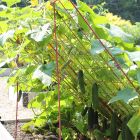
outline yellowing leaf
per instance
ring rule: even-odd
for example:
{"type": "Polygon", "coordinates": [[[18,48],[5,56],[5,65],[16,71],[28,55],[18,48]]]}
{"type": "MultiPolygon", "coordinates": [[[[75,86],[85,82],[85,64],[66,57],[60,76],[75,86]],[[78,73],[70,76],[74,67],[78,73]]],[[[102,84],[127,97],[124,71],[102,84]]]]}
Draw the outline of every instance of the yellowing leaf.
{"type": "Polygon", "coordinates": [[[50,3],[50,2],[49,0],[46,4],[46,9],[48,10],[52,10],[53,8],[50,3]]]}
{"type": "Polygon", "coordinates": [[[31,0],[31,4],[33,7],[38,5],[38,0],[31,0]]]}
{"type": "Polygon", "coordinates": [[[48,50],[52,50],[52,46],[50,44],[47,46],[48,50]]]}

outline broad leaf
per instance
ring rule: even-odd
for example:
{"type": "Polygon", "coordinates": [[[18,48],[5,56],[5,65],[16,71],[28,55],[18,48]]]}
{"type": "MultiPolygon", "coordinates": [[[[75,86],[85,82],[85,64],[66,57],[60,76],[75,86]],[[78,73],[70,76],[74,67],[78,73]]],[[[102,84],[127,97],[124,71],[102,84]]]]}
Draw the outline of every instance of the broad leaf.
{"type": "Polygon", "coordinates": [[[84,12],[87,12],[91,14],[91,16],[95,17],[95,14],[91,8],[85,3],[79,0],[77,0],[77,4],[79,9],[80,10],[84,12]]]}
{"type": "Polygon", "coordinates": [[[104,46],[101,44],[99,40],[97,40],[93,39],[92,41],[91,39],[91,51],[90,49],[91,54],[95,55],[98,54],[99,54],[105,51],[105,48],[109,50],[107,51],[109,51],[114,55],[120,54],[124,52],[119,48],[115,47],[111,47],[111,44],[108,42],[104,40],[101,40],[104,45],[104,46]]]}
{"type": "Polygon", "coordinates": [[[122,90],[118,91],[117,95],[110,100],[109,102],[110,103],[108,104],[113,103],[117,101],[121,100],[128,104],[129,102],[137,98],[138,98],[138,93],[131,88],[128,87],[122,90]]]}
{"type": "Polygon", "coordinates": [[[105,49],[105,48],[106,47],[108,50],[109,51],[111,51],[109,52],[113,54],[111,55],[115,55],[122,54],[124,51],[119,48],[115,47],[111,47],[111,44],[103,40],[102,41],[104,45],[106,46],[104,47],[103,46],[99,41],[100,40],[95,40],[95,39],[91,41],[91,50],[90,50],[93,55],[99,54],[103,52],[105,49]]]}
{"type": "Polygon", "coordinates": [[[93,19],[94,24],[104,24],[108,22],[106,17],[104,16],[97,16],[94,18],[93,19]]]}
{"type": "Polygon", "coordinates": [[[115,55],[122,54],[124,51],[119,48],[115,47],[111,48],[110,49],[110,53],[111,51],[112,55],[115,55]]]}
{"type": "Polygon", "coordinates": [[[133,42],[133,40],[134,40],[132,35],[126,33],[119,27],[114,25],[110,25],[110,28],[103,27],[105,28],[106,28],[106,29],[112,37],[118,37],[122,39],[123,41],[128,42],[133,42]]]}
{"type": "Polygon", "coordinates": [[[67,0],[61,0],[61,3],[56,4],[62,9],[64,9],[64,7],[65,7],[66,9],[74,9],[73,5],[71,4],[71,2],[67,0]],[[63,6],[60,4],[63,3],[63,6]],[[63,7],[63,6],[65,6],[63,7]]]}
{"type": "Polygon", "coordinates": [[[8,64],[15,59],[13,58],[9,59],[8,59],[1,63],[0,64],[0,68],[9,68],[8,64]]]}
{"type": "Polygon", "coordinates": [[[30,38],[31,38],[37,42],[40,42],[45,40],[43,39],[48,39],[49,40],[51,36],[51,32],[52,33],[49,27],[50,27],[50,24],[47,24],[37,29],[32,30],[27,33],[26,35],[30,36],[30,38]]]}
{"type": "Polygon", "coordinates": [[[105,49],[98,40],[92,40],[91,43],[91,50],[90,50],[93,55],[94,55],[102,53],[105,49]]]}
{"type": "Polygon", "coordinates": [[[134,52],[126,52],[128,55],[131,61],[137,61],[135,62],[140,61],[140,51],[136,51],[134,52]]]}
{"type": "Polygon", "coordinates": [[[14,30],[9,30],[9,31],[5,33],[0,35],[0,46],[3,46],[7,40],[8,38],[12,38],[15,32],[14,30]]]}
{"type": "Polygon", "coordinates": [[[50,62],[52,63],[42,65],[42,67],[40,67],[40,70],[44,73],[50,76],[51,76],[53,71],[54,71],[55,65],[55,63],[54,62],[50,62]]]}
{"type": "Polygon", "coordinates": [[[21,1],[22,0],[3,0],[1,1],[6,2],[9,7],[21,1]]]}
{"type": "Polygon", "coordinates": [[[136,138],[137,136],[137,135],[140,131],[140,109],[138,112],[134,114],[132,118],[129,120],[128,124],[127,124],[132,133],[136,138]]]}
{"type": "Polygon", "coordinates": [[[44,74],[40,69],[40,67],[38,67],[33,74],[33,77],[31,78],[35,79],[39,79],[44,85],[49,86],[51,84],[52,80],[52,78],[48,75],[44,74]]]}
{"type": "Polygon", "coordinates": [[[140,85],[140,68],[138,68],[137,71],[137,79],[140,85]]]}
{"type": "Polygon", "coordinates": [[[36,78],[40,80],[41,80],[44,85],[49,86],[51,84],[52,80],[51,75],[52,77],[52,73],[55,67],[54,63],[52,61],[52,63],[41,65],[37,68],[33,74],[33,77],[31,78],[36,79],[36,78]]]}
{"type": "Polygon", "coordinates": [[[78,23],[80,27],[86,31],[90,30],[89,29],[88,25],[87,24],[83,18],[82,19],[81,15],[78,15],[78,23]]]}

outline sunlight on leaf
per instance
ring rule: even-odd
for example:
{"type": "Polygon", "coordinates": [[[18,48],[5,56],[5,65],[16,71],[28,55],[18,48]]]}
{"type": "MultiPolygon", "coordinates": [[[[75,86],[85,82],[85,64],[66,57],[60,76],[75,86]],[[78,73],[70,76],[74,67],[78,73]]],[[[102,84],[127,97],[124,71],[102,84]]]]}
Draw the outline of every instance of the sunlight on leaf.
{"type": "Polygon", "coordinates": [[[8,38],[12,38],[15,32],[15,30],[9,30],[9,31],[5,33],[0,35],[0,46],[3,46],[7,40],[8,38]]]}
{"type": "Polygon", "coordinates": [[[54,70],[55,66],[53,62],[52,63],[41,65],[37,68],[33,74],[33,77],[31,78],[35,79],[36,79],[36,78],[41,80],[44,85],[49,86],[52,82],[52,78],[51,78],[53,70],[54,70]]]}
{"type": "Polygon", "coordinates": [[[31,0],[31,4],[33,7],[38,5],[38,0],[31,0]]]}
{"type": "Polygon", "coordinates": [[[140,51],[136,51],[134,52],[126,52],[128,55],[131,61],[137,61],[135,62],[140,61],[140,51]]]}
{"type": "Polygon", "coordinates": [[[118,37],[124,41],[127,42],[133,42],[133,40],[134,40],[132,35],[129,34],[124,32],[120,27],[114,25],[110,25],[110,28],[107,28],[103,26],[102,27],[106,29],[112,37],[118,37]]]}
{"type": "Polygon", "coordinates": [[[3,0],[1,1],[6,2],[9,7],[21,1],[22,0],[3,0]]]}

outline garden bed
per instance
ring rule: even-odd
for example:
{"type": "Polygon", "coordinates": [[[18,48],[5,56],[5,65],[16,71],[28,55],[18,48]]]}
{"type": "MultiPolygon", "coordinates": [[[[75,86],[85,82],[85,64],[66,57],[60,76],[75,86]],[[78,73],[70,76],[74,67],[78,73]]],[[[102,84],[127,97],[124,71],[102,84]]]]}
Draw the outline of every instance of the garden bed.
{"type": "MultiPolygon", "coordinates": [[[[26,133],[21,130],[21,127],[27,122],[19,122],[18,124],[17,135],[17,139],[15,140],[57,140],[58,138],[51,133],[51,132],[47,134],[49,135],[46,136],[41,134],[37,134],[33,133],[32,134],[30,133],[26,133]]],[[[8,132],[14,137],[15,137],[15,122],[13,121],[11,122],[4,122],[4,125],[8,132]]]]}

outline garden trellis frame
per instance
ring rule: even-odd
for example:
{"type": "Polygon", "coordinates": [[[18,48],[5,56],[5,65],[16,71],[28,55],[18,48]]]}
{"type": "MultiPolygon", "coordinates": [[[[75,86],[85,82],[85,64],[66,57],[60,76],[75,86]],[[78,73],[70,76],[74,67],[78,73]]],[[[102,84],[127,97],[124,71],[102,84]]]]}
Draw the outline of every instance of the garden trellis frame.
{"type": "MultiPolygon", "coordinates": [[[[111,115],[114,111],[117,111],[121,116],[122,117],[132,112],[135,112],[135,108],[130,104],[126,105],[122,102],[115,103],[119,106],[113,105],[108,105],[108,101],[114,96],[117,91],[121,88],[127,87],[127,85],[131,86],[135,91],[139,93],[139,92],[131,80],[127,75],[119,63],[116,59],[110,52],[104,43],[85,17],[80,11],[75,4],[71,1],[70,2],[74,9],[77,15],[78,16],[84,21],[89,30],[89,34],[95,38],[97,39],[100,44],[105,50],[105,55],[100,54],[96,56],[93,56],[79,37],[72,29],[71,31],[70,23],[72,22],[77,27],[81,29],[80,25],[76,22],[75,18],[75,14],[74,16],[69,13],[69,10],[61,1],[57,0],[56,1],[52,1],[52,3],[54,10],[54,16],[50,15],[51,16],[53,21],[54,21],[54,34],[53,32],[54,40],[54,44],[49,44],[54,51],[53,55],[56,59],[55,58],[56,64],[56,79],[58,86],[58,96],[59,128],[59,140],[61,140],[61,121],[60,100],[61,100],[60,96],[61,90],[60,86],[61,82],[59,81],[63,80],[61,72],[60,66],[67,63],[67,65],[65,69],[66,71],[66,75],[69,76],[73,77],[73,79],[77,79],[77,71],[81,69],[86,73],[85,75],[85,79],[87,79],[88,83],[92,85],[94,81],[95,82],[99,85],[100,85],[100,93],[99,95],[100,99],[100,103],[108,113],[110,117],[111,115]],[[81,48],[79,48],[72,42],[72,38],[63,33],[63,36],[66,38],[63,40],[58,36],[57,35],[57,31],[58,25],[61,25],[61,23],[65,25],[65,27],[71,36],[75,39],[76,39],[77,43],[81,45],[81,48]],[[103,69],[108,69],[109,73],[111,73],[112,78],[116,79],[115,80],[108,82],[102,79],[100,80],[96,77],[100,76],[98,72],[103,69]],[[57,10],[57,4],[62,5],[63,9],[68,16],[68,18],[66,19],[61,18],[61,22],[57,22],[58,15],[57,10]],[[109,63],[109,59],[114,63],[115,67],[111,66],[109,63]],[[60,52],[59,47],[59,46],[63,46],[64,47],[63,52],[60,52]],[[71,49],[75,48],[77,54],[73,53],[71,49]],[[116,70],[120,72],[121,76],[116,75],[116,70]],[[68,43],[68,44],[64,43],[66,39],[68,43]],[[72,60],[72,58],[75,58],[75,61],[72,60]],[[83,60],[86,64],[86,67],[83,62],[83,60]],[[89,62],[90,59],[92,63],[89,62]],[[120,107],[118,111],[118,106],[120,107]],[[68,55],[67,59],[65,56],[67,56],[68,55]],[[106,56],[109,58],[108,60],[106,56]],[[112,86],[113,88],[109,87],[112,86]]],[[[73,90],[72,92],[78,93],[77,92],[77,90],[73,88],[72,83],[65,78],[64,82],[66,83],[69,88],[73,90]]],[[[87,32],[86,34],[83,30],[79,30],[83,35],[87,42],[91,42],[91,41],[88,37],[87,32]]],[[[137,101],[139,105],[140,104],[138,99],[137,101]]]]}

